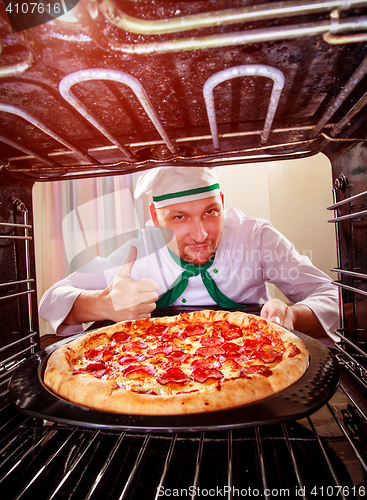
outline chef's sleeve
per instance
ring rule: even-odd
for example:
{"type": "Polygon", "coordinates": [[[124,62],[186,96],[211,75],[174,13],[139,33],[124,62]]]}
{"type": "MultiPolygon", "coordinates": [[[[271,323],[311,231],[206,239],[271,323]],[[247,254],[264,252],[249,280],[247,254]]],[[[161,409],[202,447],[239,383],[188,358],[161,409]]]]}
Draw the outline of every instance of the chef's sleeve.
{"type": "Polygon", "coordinates": [[[264,270],[264,279],[273,284],[287,297],[292,304],[304,304],[312,310],[329,336],[335,340],[337,337],[334,332],[339,326],[339,293],[337,287],[333,285],[330,277],[314,266],[308,257],[297,252],[293,244],[272,226],[269,224],[262,227],[256,236],[258,245],[261,250],[262,266],[264,270]]]}

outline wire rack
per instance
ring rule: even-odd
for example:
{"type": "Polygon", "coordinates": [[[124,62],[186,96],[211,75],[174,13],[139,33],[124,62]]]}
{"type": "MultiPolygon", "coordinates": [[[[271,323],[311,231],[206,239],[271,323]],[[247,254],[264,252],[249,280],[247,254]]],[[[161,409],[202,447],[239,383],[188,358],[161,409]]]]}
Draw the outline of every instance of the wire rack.
{"type": "Polygon", "coordinates": [[[307,499],[323,496],[335,498],[364,498],[366,494],[367,450],[367,418],[364,410],[349,393],[343,382],[340,388],[328,403],[311,416],[296,421],[267,426],[217,432],[163,435],[147,433],[114,432],[63,425],[19,414],[4,397],[0,412],[0,486],[3,499],[34,498],[51,499],[55,498],[86,499],[94,498],[119,499],[155,499],[166,496],[179,496],[193,499],[208,496],[230,499],[243,496],[260,496],[267,499],[282,496],[307,499]]]}

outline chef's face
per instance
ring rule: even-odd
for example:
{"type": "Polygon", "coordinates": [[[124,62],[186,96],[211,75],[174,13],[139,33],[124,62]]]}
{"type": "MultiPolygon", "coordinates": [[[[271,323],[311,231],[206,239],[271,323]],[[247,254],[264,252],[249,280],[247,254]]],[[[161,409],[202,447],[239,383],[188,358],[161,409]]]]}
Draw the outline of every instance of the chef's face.
{"type": "Polygon", "coordinates": [[[150,208],[153,222],[155,226],[166,226],[174,231],[175,237],[168,244],[169,248],[184,261],[197,265],[202,265],[208,263],[211,258],[215,253],[222,235],[224,218],[223,199],[223,194],[211,197],[193,201],[174,204],[166,207],[157,208],[152,204],[150,208]]]}

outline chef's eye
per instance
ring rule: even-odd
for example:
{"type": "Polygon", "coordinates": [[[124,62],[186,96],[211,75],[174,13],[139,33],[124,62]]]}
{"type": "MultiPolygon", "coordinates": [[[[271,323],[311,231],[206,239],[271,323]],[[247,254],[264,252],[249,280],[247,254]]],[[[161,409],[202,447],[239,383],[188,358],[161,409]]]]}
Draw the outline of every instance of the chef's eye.
{"type": "Polygon", "coordinates": [[[215,213],[217,211],[214,209],[209,209],[206,213],[206,214],[211,215],[215,213]]]}
{"type": "Polygon", "coordinates": [[[184,219],[184,215],[177,215],[173,218],[176,220],[183,220],[184,219]]]}

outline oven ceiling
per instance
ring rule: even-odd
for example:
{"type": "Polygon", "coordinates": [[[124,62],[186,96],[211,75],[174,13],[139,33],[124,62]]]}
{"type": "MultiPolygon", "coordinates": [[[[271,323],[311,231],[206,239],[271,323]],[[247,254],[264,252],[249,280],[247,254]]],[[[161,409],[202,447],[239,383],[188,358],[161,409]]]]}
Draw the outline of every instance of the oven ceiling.
{"type": "Polygon", "coordinates": [[[234,0],[202,1],[103,0],[93,1],[80,0],[74,11],[79,22],[69,23],[57,20],[13,34],[2,3],[0,30],[3,47],[0,57],[0,174],[33,181],[132,172],[159,164],[194,165],[203,162],[214,165],[242,161],[267,161],[271,158],[300,157],[352,146],[350,139],[362,140],[366,137],[367,45],[367,1],[288,1],[273,3],[234,0]],[[206,83],[207,97],[202,93],[206,83]]]}

